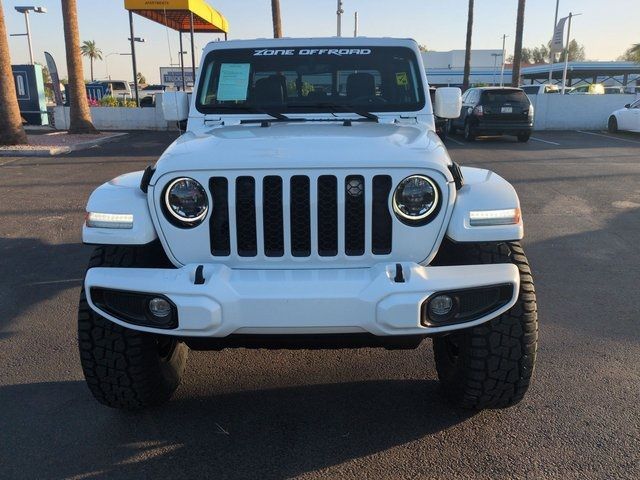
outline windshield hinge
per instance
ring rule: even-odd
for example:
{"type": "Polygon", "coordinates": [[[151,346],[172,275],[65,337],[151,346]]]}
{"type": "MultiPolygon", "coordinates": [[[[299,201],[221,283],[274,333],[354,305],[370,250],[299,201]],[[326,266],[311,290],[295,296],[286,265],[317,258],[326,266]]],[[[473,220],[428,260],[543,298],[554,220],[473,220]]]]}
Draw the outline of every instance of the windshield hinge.
{"type": "Polygon", "coordinates": [[[418,120],[416,116],[399,116],[394,119],[394,123],[407,125],[408,124],[414,124],[418,123],[418,120]]]}
{"type": "Polygon", "coordinates": [[[218,117],[219,118],[205,118],[204,122],[205,126],[220,125],[224,123],[222,119],[218,117]]]}

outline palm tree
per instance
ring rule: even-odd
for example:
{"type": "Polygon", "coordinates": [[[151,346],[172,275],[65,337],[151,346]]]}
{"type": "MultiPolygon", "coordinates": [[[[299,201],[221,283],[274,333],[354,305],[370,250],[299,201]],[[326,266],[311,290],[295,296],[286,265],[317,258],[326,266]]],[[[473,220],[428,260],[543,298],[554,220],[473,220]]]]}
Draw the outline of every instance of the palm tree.
{"type": "Polygon", "coordinates": [[[27,138],[22,123],[11,65],[7,35],[3,12],[2,2],[0,2],[0,145],[6,145],[27,144],[27,138]]]}
{"type": "Polygon", "coordinates": [[[518,87],[520,83],[520,74],[522,55],[522,45],[524,22],[525,4],[527,0],[518,0],[518,2],[515,42],[514,49],[514,54],[512,72],[512,86],[518,87]]]}
{"type": "Polygon", "coordinates": [[[468,10],[467,29],[466,39],[465,60],[463,82],[463,90],[468,89],[469,85],[470,70],[471,50],[472,33],[473,25],[473,18],[474,0],[469,0],[468,10]]]}
{"type": "Polygon", "coordinates": [[[280,9],[280,5],[279,0],[271,0],[272,12],[272,20],[273,24],[274,38],[282,38],[282,31],[280,9]]]}
{"type": "Polygon", "coordinates": [[[89,57],[90,61],[90,69],[91,81],[94,81],[94,75],[93,62],[95,59],[102,60],[102,53],[101,49],[97,48],[95,41],[84,41],[80,49],[83,56],[89,57]]]}
{"type": "Polygon", "coordinates": [[[77,12],[77,4],[76,0],[61,0],[65,42],[68,75],[67,96],[69,100],[70,108],[70,120],[69,133],[98,133],[92,123],[85,87],[80,45],[79,44],[79,36],[77,12]]]}

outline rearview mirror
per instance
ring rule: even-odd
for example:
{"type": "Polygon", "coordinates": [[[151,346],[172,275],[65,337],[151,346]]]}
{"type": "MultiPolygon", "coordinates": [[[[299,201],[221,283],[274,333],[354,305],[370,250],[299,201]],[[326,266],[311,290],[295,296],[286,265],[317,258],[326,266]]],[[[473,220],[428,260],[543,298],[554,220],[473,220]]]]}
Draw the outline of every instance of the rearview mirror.
{"type": "Polygon", "coordinates": [[[461,94],[460,88],[454,87],[441,87],[436,89],[435,93],[434,112],[435,115],[441,118],[449,119],[458,118],[460,114],[462,105],[461,94]]]}
{"type": "Polygon", "coordinates": [[[189,102],[188,93],[183,91],[167,92],[165,91],[162,96],[162,104],[163,114],[166,121],[174,121],[179,122],[187,119],[189,111],[189,102]]]}
{"type": "Polygon", "coordinates": [[[628,103],[624,105],[624,109],[625,108],[629,109],[631,105],[632,104],[628,103]]]}

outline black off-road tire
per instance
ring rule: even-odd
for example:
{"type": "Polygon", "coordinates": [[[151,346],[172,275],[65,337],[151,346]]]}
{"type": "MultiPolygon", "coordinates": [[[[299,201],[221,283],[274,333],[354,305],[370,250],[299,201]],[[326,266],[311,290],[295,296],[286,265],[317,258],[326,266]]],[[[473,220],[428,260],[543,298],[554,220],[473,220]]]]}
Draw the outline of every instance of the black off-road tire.
{"type": "Polygon", "coordinates": [[[498,317],[481,325],[433,339],[433,346],[437,372],[444,394],[458,406],[469,409],[504,408],[511,406],[522,400],[530,384],[535,365],[538,329],[535,289],[528,261],[518,241],[498,244],[464,244],[450,245],[448,255],[459,264],[481,264],[512,263],[518,267],[520,274],[520,288],[518,300],[512,308],[498,317]]]}
{"type": "Polygon", "coordinates": [[[469,123],[471,122],[465,122],[463,136],[464,134],[464,140],[468,142],[472,142],[476,140],[476,135],[473,126],[469,123]]]}
{"type": "MultiPolygon", "coordinates": [[[[78,316],[78,336],[81,364],[87,384],[94,397],[101,403],[114,408],[129,410],[137,410],[167,402],[178,387],[185,369],[188,349],[185,344],[165,335],[154,335],[125,328],[106,319],[89,308],[83,288],[80,297],[78,316]]],[[[91,258],[88,268],[99,267],[153,267],[166,266],[167,261],[158,245],[141,247],[121,246],[105,246],[96,248],[91,258]]]]}
{"type": "Polygon", "coordinates": [[[517,138],[518,142],[525,143],[529,141],[531,134],[530,132],[525,132],[523,133],[519,133],[517,136],[517,138]]]}
{"type": "Polygon", "coordinates": [[[607,128],[609,133],[617,133],[618,131],[618,125],[617,118],[614,116],[610,116],[608,120],[608,123],[607,128]]]}

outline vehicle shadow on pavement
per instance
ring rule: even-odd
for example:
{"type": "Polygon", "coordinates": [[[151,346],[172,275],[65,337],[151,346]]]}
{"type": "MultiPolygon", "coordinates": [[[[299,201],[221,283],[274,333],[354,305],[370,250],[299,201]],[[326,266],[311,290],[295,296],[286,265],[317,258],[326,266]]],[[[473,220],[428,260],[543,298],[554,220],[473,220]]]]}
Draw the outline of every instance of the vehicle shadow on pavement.
{"type": "Polygon", "coordinates": [[[0,388],[0,424],[5,425],[0,444],[0,475],[4,478],[177,478],[288,478],[380,452],[434,435],[470,417],[444,403],[437,389],[437,382],[430,380],[393,380],[325,384],[240,392],[191,398],[177,398],[164,407],[137,414],[115,411],[97,404],[91,397],[83,382],[65,382],[16,385],[0,388]]]}
{"type": "Polygon", "coordinates": [[[0,269],[0,335],[11,335],[7,331],[15,319],[26,310],[37,306],[43,301],[55,297],[63,290],[73,287],[80,287],[91,250],[91,248],[80,243],[48,244],[37,238],[0,238],[0,258],[11,259],[11,262],[2,262],[0,269]]]}

